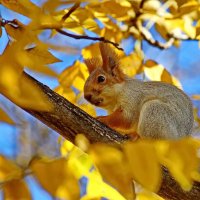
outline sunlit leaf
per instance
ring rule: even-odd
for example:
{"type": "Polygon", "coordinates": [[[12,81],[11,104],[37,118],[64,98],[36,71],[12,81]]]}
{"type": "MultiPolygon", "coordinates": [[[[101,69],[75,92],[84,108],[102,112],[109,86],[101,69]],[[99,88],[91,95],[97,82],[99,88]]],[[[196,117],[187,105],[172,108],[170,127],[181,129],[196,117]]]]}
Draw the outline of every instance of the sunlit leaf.
{"type": "Polygon", "coordinates": [[[93,105],[86,103],[88,104],[80,104],[79,107],[90,115],[94,117],[96,117],[97,114],[96,113],[95,107],[93,105]]]}
{"type": "Polygon", "coordinates": [[[126,143],[124,146],[125,154],[128,160],[129,168],[130,166],[131,173],[135,181],[136,181],[144,187],[150,190],[151,191],[157,191],[159,188],[161,181],[161,170],[159,162],[156,156],[156,150],[152,144],[151,141],[141,141],[143,140],[133,143],[126,143]]]}
{"type": "Polygon", "coordinates": [[[158,8],[159,10],[161,6],[161,2],[158,0],[148,0],[144,2],[143,9],[147,11],[148,12],[152,12],[153,11],[157,12],[158,10],[158,8]]]}
{"type": "Polygon", "coordinates": [[[65,156],[71,152],[73,150],[74,146],[72,143],[67,140],[65,140],[62,144],[60,148],[60,151],[61,155],[65,156]]]}
{"type": "Polygon", "coordinates": [[[200,95],[192,95],[192,98],[195,100],[200,100],[200,95]]]}
{"type": "Polygon", "coordinates": [[[105,13],[109,13],[112,16],[116,18],[119,18],[125,16],[128,11],[130,8],[130,4],[126,3],[128,4],[121,4],[121,5],[114,1],[106,1],[102,3],[103,10],[105,13]]]}
{"type": "Polygon", "coordinates": [[[198,171],[200,163],[200,160],[197,154],[198,150],[200,146],[200,141],[192,139],[193,138],[187,138],[179,141],[169,141],[171,142],[165,141],[160,142],[156,145],[157,151],[158,156],[161,164],[162,164],[168,168],[172,175],[179,183],[184,190],[188,191],[192,188],[192,184],[194,180],[200,181],[200,174],[198,171]]]}
{"type": "Polygon", "coordinates": [[[4,199],[9,200],[18,200],[16,199],[23,200],[21,199],[27,200],[31,200],[32,198],[29,190],[26,183],[22,180],[14,180],[10,181],[3,185],[3,195],[4,199]]]}
{"type": "Polygon", "coordinates": [[[121,68],[124,72],[126,74],[130,76],[131,77],[135,76],[142,68],[142,64],[143,58],[139,55],[136,53],[134,52],[132,53],[128,56],[124,57],[121,59],[120,60],[120,66],[122,66],[121,68]]]}
{"type": "Polygon", "coordinates": [[[144,65],[144,72],[145,74],[150,80],[155,81],[161,81],[169,83],[174,85],[180,88],[182,87],[180,82],[173,76],[160,64],[152,60],[147,60],[144,65]]]}
{"type": "Polygon", "coordinates": [[[97,145],[93,145],[91,149],[90,154],[92,157],[94,161],[105,181],[112,185],[115,188],[124,196],[128,199],[133,199],[134,195],[131,174],[129,168],[127,167],[125,158],[122,152],[116,148],[106,145],[101,144],[97,145]]]}
{"type": "Polygon", "coordinates": [[[34,70],[45,74],[46,75],[53,76],[57,76],[56,72],[51,69],[48,66],[47,68],[47,64],[51,64],[56,62],[60,62],[60,60],[55,57],[48,51],[39,47],[29,48],[26,52],[18,52],[17,56],[21,59],[18,60],[21,65],[29,67],[29,68],[34,70]],[[34,63],[33,61],[34,59],[34,63]]]}
{"type": "Polygon", "coordinates": [[[6,31],[10,37],[11,37],[16,40],[19,40],[23,38],[23,39],[25,39],[21,36],[26,35],[26,38],[30,39],[32,42],[36,40],[36,34],[35,36],[33,32],[29,32],[27,29],[27,26],[26,26],[19,21],[15,20],[16,25],[17,23],[16,27],[9,24],[6,24],[5,27],[6,31]],[[16,28],[17,27],[19,28],[16,28]]]}
{"type": "Polygon", "coordinates": [[[163,198],[154,193],[148,191],[144,191],[142,192],[137,194],[137,200],[165,200],[163,198]]]}
{"type": "Polygon", "coordinates": [[[53,90],[59,94],[64,97],[71,102],[76,103],[76,95],[74,91],[70,88],[68,87],[59,86],[53,90]]]}
{"type": "Polygon", "coordinates": [[[94,43],[96,44],[93,44],[83,49],[82,52],[83,58],[86,59],[96,57],[100,55],[100,52],[98,43],[94,43]]]}
{"type": "Polygon", "coordinates": [[[189,2],[182,4],[184,5],[181,5],[179,9],[181,10],[179,10],[182,15],[190,13],[196,10],[199,6],[198,2],[196,1],[192,1],[194,0],[190,1],[187,1],[189,2]]]}
{"type": "Polygon", "coordinates": [[[22,169],[13,162],[4,157],[5,156],[0,155],[0,182],[8,181],[9,180],[21,178],[22,174],[22,169]]]}
{"type": "Polygon", "coordinates": [[[68,165],[68,161],[63,158],[59,158],[61,159],[51,160],[46,159],[38,160],[34,160],[31,162],[31,166],[30,166],[33,171],[33,173],[36,178],[44,189],[45,189],[51,194],[55,197],[61,198],[64,199],[71,199],[78,200],[79,198],[79,190],[78,183],[73,174],[73,169],[70,169],[68,165]]]}
{"type": "Polygon", "coordinates": [[[68,87],[73,86],[80,91],[83,91],[84,84],[87,76],[88,76],[87,67],[82,63],[78,61],[76,61],[73,65],[67,68],[59,75],[59,79],[58,79],[60,83],[63,87],[68,87]]]}
{"type": "Polygon", "coordinates": [[[35,16],[41,13],[41,11],[39,7],[38,7],[30,1],[28,0],[19,0],[15,1],[11,0],[1,0],[1,4],[10,9],[14,11],[29,17],[35,16]]]}
{"type": "Polygon", "coordinates": [[[4,110],[0,108],[0,121],[7,123],[11,125],[14,125],[15,123],[9,116],[5,111],[4,113],[4,110]]]}

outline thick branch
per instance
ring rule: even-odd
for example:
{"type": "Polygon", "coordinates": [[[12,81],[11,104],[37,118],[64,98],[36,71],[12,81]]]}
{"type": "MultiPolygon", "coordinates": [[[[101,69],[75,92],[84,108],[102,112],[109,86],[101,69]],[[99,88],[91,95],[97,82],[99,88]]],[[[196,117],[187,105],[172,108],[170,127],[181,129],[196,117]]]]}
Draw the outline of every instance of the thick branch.
{"type": "MultiPolygon", "coordinates": [[[[95,119],[74,105],[64,98],[53,91],[48,87],[39,82],[26,73],[22,74],[30,80],[39,88],[41,89],[46,96],[48,100],[53,106],[53,110],[50,112],[36,111],[28,109],[23,109],[63,136],[65,138],[74,143],[75,136],[80,133],[84,134],[91,142],[122,143],[130,138],[121,135],[95,119]]],[[[159,193],[159,195],[167,199],[176,200],[199,200],[200,196],[200,183],[195,182],[193,187],[191,191],[187,192],[183,191],[173,178],[170,175],[165,168],[163,171],[163,181],[159,193]]]]}
{"type": "Polygon", "coordinates": [[[128,139],[128,137],[122,135],[111,129],[95,119],[79,108],[71,103],[67,100],[58,94],[53,91],[48,87],[39,82],[29,75],[25,73],[23,75],[30,80],[38,87],[43,91],[47,98],[53,106],[53,110],[50,112],[46,112],[38,111],[27,109],[22,108],[41,121],[49,127],[56,131],[69,141],[74,142],[76,135],[81,133],[85,135],[91,142],[111,142],[120,143],[128,139]]]}

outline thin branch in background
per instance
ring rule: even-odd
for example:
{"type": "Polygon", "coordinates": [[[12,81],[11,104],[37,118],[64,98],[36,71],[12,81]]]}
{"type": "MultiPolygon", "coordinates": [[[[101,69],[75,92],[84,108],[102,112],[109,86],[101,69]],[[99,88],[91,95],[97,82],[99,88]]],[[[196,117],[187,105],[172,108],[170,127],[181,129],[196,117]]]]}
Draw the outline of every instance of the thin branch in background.
{"type": "Polygon", "coordinates": [[[118,50],[122,50],[123,52],[123,48],[119,47],[119,44],[106,39],[103,37],[92,37],[85,35],[75,35],[67,32],[60,29],[56,29],[57,33],[58,31],[59,33],[72,38],[77,39],[84,39],[96,41],[101,41],[107,43],[109,43],[116,47],[118,50]]]}
{"type": "Polygon", "coordinates": [[[143,36],[143,40],[144,38],[148,43],[161,49],[166,49],[172,46],[174,41],[176,40],[172,37],[170,37],[168,41],[166,43],[162,43],[154,39],[152,35],[149,30],[148,30],[144,27],[143,27],[141,22],[138,21],[136,24],[136,26],[138,30],[141,34],[143,36]]]}
{"type": "Polygon", "coordinates": [[[11,27],[18,29],[16,28],[20,28],[20,22],[16,19],[10,20],[6,20],[0,17],[0,26],[3,27],[8,24],[9,25],[13,26],[11,27]]]}
{"type": "Polygon", "coordinates": [[[76,10],[80,5],[80,3],[75,3],[65,15],[63,16],[61,21],[63,22],[76,10]]]}
{"type": "MultiPolygon", "coordinates": [[[[103,37],[92,37],[85,35],[77,35],[69,33],[60,29],[54,29],[58,32],[63,35],[76,39],[85,39],[95,41],[101,41],[106,43],[110,43],[111,44],[119,50],[123,51],[123,48],[119,47],[119,44],[106,39],[103,37]]],[[[12,27],[17,29],[22,27],[20,22],[19,21],[15,19],[11,21],[7,20],[1,18],[0,22],[0,26],[2,26],[2,27],[6,25],[7,24],[11,25],[12,27]]],[[[55,28],[47,27],[44,29],[53,29],[55,28]]]]}

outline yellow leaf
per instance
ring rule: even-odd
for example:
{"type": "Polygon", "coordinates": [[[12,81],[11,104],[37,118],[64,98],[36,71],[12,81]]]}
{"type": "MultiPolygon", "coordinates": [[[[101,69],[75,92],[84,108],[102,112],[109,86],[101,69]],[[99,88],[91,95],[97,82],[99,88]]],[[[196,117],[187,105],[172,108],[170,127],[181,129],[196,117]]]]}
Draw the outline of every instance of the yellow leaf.
{"type": "Polygon", "coordinates": [[[32,170],[34,175],[42,186],[45,189],[51,194],[55,197],[57,197],[63,199],[69,199],[78,200],[79,198],[79,191],[78,182],[75,178],[73,174],[73,168],[71,171],[71,169],[68,165],[68,161],[63,158],[59,158],[61,159],[52,160],[44,159],[38,160],[34,160],[31,162],[31,166],[30,166],[32,170]]]}
{"type": "Polygon", "coordinates": [[[144,72],[147,77],[151,80],[156,81],[161,81],[169,83],[174,85],[181,89],[182,87],[180,82],[173,76],[160,64],[152,60],[147,60],[144,65],[144,72]]]}
{"type": "Polygon", "coordinates": [[[83,104],[79,105],[79,107],[90,115],[94,117],[96,117],[97,116],[95,108],[93,105],[86,103],[88,104],[83,104]]]}
{"type": "Polygon", "coordinates": [[[134,143],[129,142],[129,143],[124,144],[124,148],[125,154],[128,160],[129,167],[131,171],[134,180],[140,184],[144,187],[151,191],[157,191],[159,188],[161,181],[161,167],[159,163],[159,161],[155,155],[156,155],[156,150],[152,144],[152,142],[147,140],[147,141],[140,140],[140,141],[134,143]]]}
{"type": "Polygon", "coordinates": [[[22,36],[26,34],[26,37],[33,39],[30,37],[35,37],[33,36],[34,34],[29,32],[29,34],[26,28],[28,27],[26,26],[20,22],[18,21],[16,21],[19,27],[17,28],[16,28],[9,24],[7,24],[4,26],[8,35],[16,40],[18,40],[22,38],[22,36]]]}
{"type": "Polygon", "coordinates": [[[117,0],[115,1],[121,5],[121,6],[126,7],[131,7],[131,2],[127,0],[117,0]]]}
{"type": "Polygon", "coordinates": [[[19,82],[20,94],[16,94],[16,96],[12,95],[13,96],[10,96],[15,103],[20,105],[24,107],[25,108],[30,108],[35,110],[39,110],[48,111],[52,110],[52,105],[48,99],[43,92],[39,89],[37,85],[34,85],[32,81],[28,78],[24,76],[21,76],[19,82]],[[31,94],[30,92],[31,90],[31,94]]]}
{"type": "Polygon", "coordinates": [[[40,29],[38,30],[43,29],[49,29],[47,28],[54,29],[61,29],[62,27],[62,22],[57,20],[51,15],[46,15],[42,13],[38,16],[35,16],[33,21],[29,24],[29,28],[30,26],[33,30],[37,29],[35,30],[40,29]]]}
{"type": "Polygon", "coordinates": [[[94,19],[89,18],[87,19],[83,22],[83,27],[87,29],[92,31],[96,29],[97,29],[97,24],[94,19]]]}
{"type": "Polygon", "coordinates": [[[157,13],[157,12],[160,8],[162,4],[161,3],[159,0],[148,0],[144,2],[143,9],[147,12],[152,12],[153,11],[157,13]]]}
{"type": "Polygon", "coordinates": [[[1,154],[0,157],[0,182],[9,181],[9,180],[21,178],[22,174],[22,169],[10,160],[9,160],[3,156],[1,154]]]}
{"type": "Polygon", "coordinates": [[[87,69],[87,67],[82,63],[78,61],[76,61],[73,65],[65,69],[59,76],[59,82],[64,88],[67,87],[73,86],[80,91],[83,91],[83,89],[87,74],[88,74],[87,69]]]}
{"type": "Polygon", "coordinates": [[[58,87],[53,90],[59,94],[64,97],[71,102],[75,104],[76,102],[76,95],[74,91],[70,88],[68,87],[64,87],[60,85],[58,87]]]}
{"type": "Polygon", "coordinates": [[[171,20],[173,19],[165,20],[163,23],[163,24],[169,33],[173,34],[179,38],[187,39],[187,36],[191,37],[189,38],[194,38],[196,34],[196,30],[192,23],[193,23],[192,19],[190,17],[186,16],[185,15],[184,19],[179,18],[175,19],[171,20]]]}
{"type": "Polygon", "coordinates": [[[67,140],[65,140],[62,145],[61,144],[60,151],[61,155],[65,156],[72,151],[74,147],[73,143],[72,143],[67,140]]]}
{"type": "MultiPolygon", "coordinates": [[[[0,70],[0,77],[1,75],[0,84],[0,92],[16,104],[23,107],[24,108],[29,108],[33,109],[50,111],[52,109],[52,105],[51,104],[47,99],[46,95],[39,88],[31,79],[24,75],[23,70],[23,66],[18,63],[18,59],[19,61],[21,59],[15,56],[19,52],[25,52],[21,49],[24,44],[20,42],[14,42],[6,48],[3,54],[0,58],[1,67],[0,70]],[[10,55],[12,55],[12,59],[10,59],[10,55]]],[[[27,59],[26,55],[23,59],[27,59]]]]}
{"type": "Polygon", "coordinates": [[[28,53],[32,60],[33,59],[34,61],[38,61],[36,60],[37,58],[39,62],[43,63],[44,64],[51,64],[56,62],[60,62],[62,61],[57,58],[51,53],[46,49],[39,47],[41,46],[37,46],[32,48],[31,48],[27,50],[28,53]]]}
{"type": "Polygon", "coordinates": [[[115,188],[124,196],[128,199],[133,199],[134,195],[132,183],[132,177],[128,167],[127,166],[126,160],[122,152],[116,148],[103,144],[97,144],[91,146],[90,155],[91,155],[93,159],[95,164],[98,168],[105,181],[112,185],[115,188]]]}
{"type": "Polygon", "coordinates": [[[0,107],[0,121],[7,123],[11,125],[14,125],[16,123],[6,114],[8,113],[4,112],[0,107]]]}
{"type": "Polygon", "coordinates": [[[200,95],[192,95],[192,98],[195,100],[200,100],[200,95]]]}
{"type": "Polygon", "coordinates": [[[132,53],[128,56],[124,57],[120,59],[120,64],[121,68],[125,74],[126,74],[131,77],[135,76],[141,69],[142,68],[142,64],[143,58],[138,54],[134,52],[132,53]]]}
{"type": "Polygon", "coordinates": [[[137,193],[137,198],[135,199],[140,200],[165,200],[163,198],[154,193],[148,191],[144,191],[142,192],[138,194],[137,193]]]}
{"type": "Polygon", "coordinates": [[[125,200],[116,190],[109,185],[103,182],[102,177],[94,166],[91,157],[89,156],[85,153],[75,146],[71,148],[69,144],[69,147],[66,148],[70,151],[68,151],[69,165],[70,169],[73,170],[73,174],[77,177],[76,178],[80,180],[84,177],[84,179],[88,180],[86,186],[84,186],[87,192],[86,193],[81,199],[81,200],[92,199],[98,199],[101,197],[106,197],[111,200],[125,200]]]}
{"type": "Polygon", "coordinates": [[[165,69],[164,69],[161,75],[161,81],[166,82],[172,84],[173,84],[172,77],[170,73],[165,69]]]}
{"type": "Polygon", "coordinates": [[[127,200],[116,190],[108,184],[104,183],[101,179],[97,179],[99,178],[95,176],[93,178],[91,175],[88,185],[87,190],[87,194],[83,196],[80,200],[101,200],[102,198],[103,197],[110,200],[127,200]]]}
{"type": "Polygon", "coordinates": [[[189,191],[192,187],[193,181],[195,180],[200,181],[200,173],[198,172],[200,163],[200,159],[199,159],[197,154],[198,150],[200,147],[200,141],[192,138],[187,138],[177,141],[159,141],[156,145],[157,154],[159,159],[160,163],[168,168],[172,175],[179,183],[184,190],[189,191]]]}
{"type": "Polygon", "coordinates": [[[193,0],[190,1],[185,3],[179,7],[179,13],[180,11],[181,15],[184,15],[190,13],[197,10],[195,9],[198,9],[199,5],[199,3],[197,1],[193,0]]]}
{"type": "Polygon", "coordinates": [[[42,5],[42,9],[50,13],[54,12],[57,7],[59,7],[61,2],[59,1],[61,0],[55,0],[53,1],[45,1],[42,5]]]}
{"type": "Polygon", "coordinates": [[[0,82],[0,92],[16,104],[23,107],[24,108],[32,108],[30,109],[49,111],[52,109],[52,106],[43,92],[39,89],[37,85],[34,85],[32,81],[28,78],[22,74],[21,74],[13,67],[5,65],[2,65],[2,69],[0,70],[0,74],[2,78],[0,82]]]}
{"type": "Polygon", "coordinates": [[[82,55],[84,59],[86,59],[96,57],[100,55],[99,45],[100,44],[97,43],[93,44],[89,46],[88,46],[82,50],[82,55]]]}
{"type": "Polygon", "coordinates": [[[109,13],[109,14],[117,19],[121,17],[122,17],[126,16],[128,11],[131,8],[127,7],[126,8],[127,4],[121,4],[121,5],[114,1],[110,0],[111,1],[107,1],[103,2],[101,6],[102,6],[104,13],[109,13]]]}
{"type": "Polygon", "coordinates": [[[161,24],[156,23],[155,26],[155,28],[160,35],[161,35],[166,41],[168,37],[168,33],[165,27],[166,26],[162,26],[164,25],[160,23],[161,24]]]}
{"type": "Polygon", "coordinates": [[[84,28],[80,26],[78,26],[71,28],[66,28],[69,30],[75,33],[82,35],[84,34],[84,28]]]}
{"type": "Polygon", "coordinates": [[[9,200],[18,200],[16,199],[20,200],[24,199],[25,200],[31,200],[32,198],[29,190],[26,184],[23,180],[14,180],[10,181],[3,185],[3,189],[4,199],[9,200]]]}
{"type": "Polygon", "coordinates": [[[200,37],[200,20],[198,20],[196,26],[196,39],[199,39],[200,37]]]}
{"type": "Polygon", "coordinates": [[[26,51],[19,51],[16,55],[17,59],[18,57],[18,61],[22,66],[26,66],[29,68],[41,73],[43,73],[46,75],[53,76],[57,76],[56,72],[54,71],[50,68],[45,65],[50,64],[57,62],[60,62],[60,60],[53,56],[50,52],[45,49],[44,49],[39,46],[36,47],[32,48],[31,48],[26,51]]]}
{"type": "Polygon", "coordinates": [[[123,34],[119,29],[117,30],[113,30],[112,27],[110,28],[104,28],[102,29],[100,34],[101,36],[106,38],[110,38],[109,40],[113,42],[120,43],[123,38],[123,34]]]}
{"type": "Polygon", "coordinates": [[[10,9],[14,11],[29,17],[37,16],[37,15],[39,16],[41,12],[40,8],[38,7],[30,1],[28,0],[19,0],[15,1],[11,0],[1,0],[1,4],[10,9]]]}

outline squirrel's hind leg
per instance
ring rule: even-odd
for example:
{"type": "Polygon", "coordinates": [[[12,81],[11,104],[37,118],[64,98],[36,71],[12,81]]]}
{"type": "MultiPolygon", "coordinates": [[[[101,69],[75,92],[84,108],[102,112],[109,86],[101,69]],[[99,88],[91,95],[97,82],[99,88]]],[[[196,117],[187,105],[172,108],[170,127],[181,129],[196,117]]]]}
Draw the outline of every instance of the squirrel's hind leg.
{"type": "Polygon", "coordinates": [[[155,100],[150,100],[144,103],[140,112],[138,127],[137,133],[139,134],[141,138],[158,139],[175,139],[179,138],[179,134],[177,130],[176,115],[172,110],[167,103],[165,103],[158,99],[153,99],[155,100]]]}

